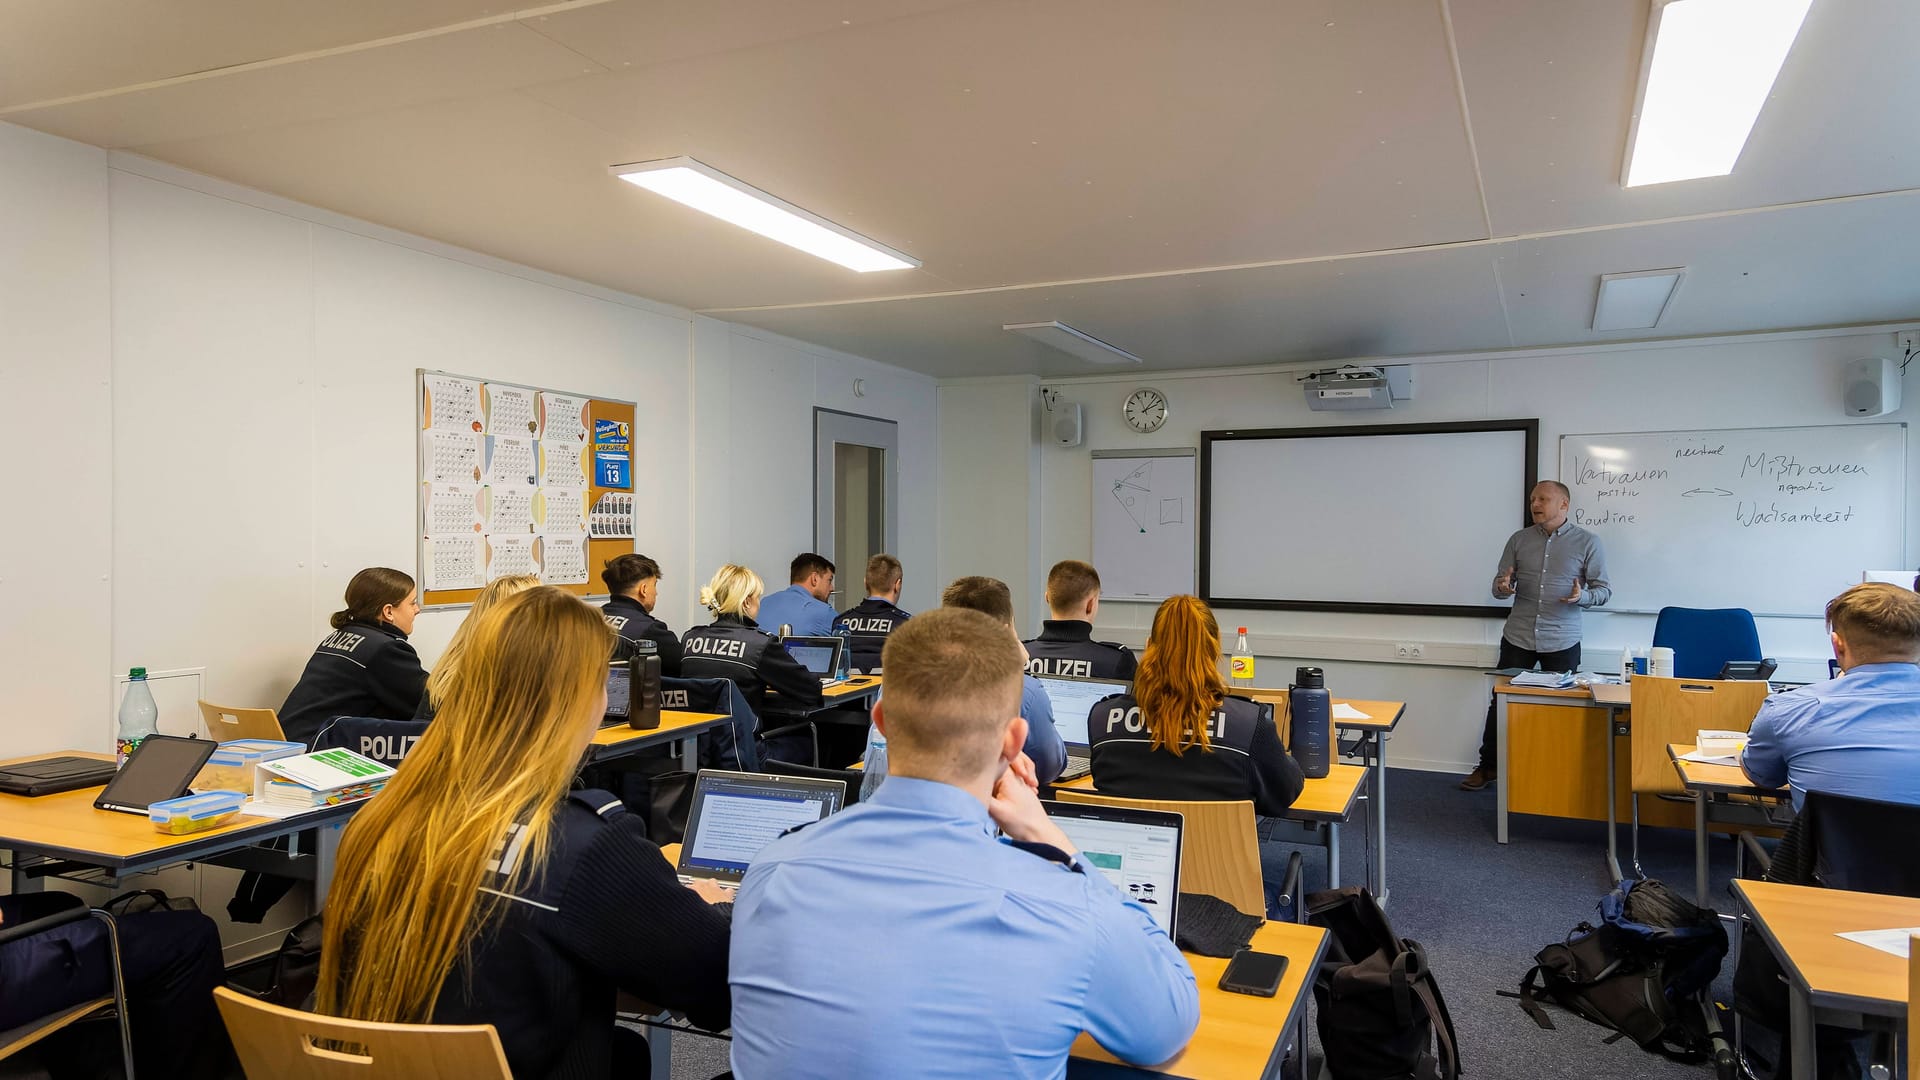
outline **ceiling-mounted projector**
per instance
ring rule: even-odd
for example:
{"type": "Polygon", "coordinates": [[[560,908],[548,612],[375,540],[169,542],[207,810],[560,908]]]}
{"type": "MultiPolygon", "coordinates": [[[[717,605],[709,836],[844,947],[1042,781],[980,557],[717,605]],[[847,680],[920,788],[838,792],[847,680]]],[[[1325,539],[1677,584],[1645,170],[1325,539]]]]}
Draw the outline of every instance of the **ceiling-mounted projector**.
{"type": "Polygon", "coordinates": [[[1309,409],[1316,411],[1342,411],[1392,408],[1397,401],[1410,400],[1413,395],[1411,366],[1362,367],[1349,365],[1311,373],[1301,378],[1309,409]]]}

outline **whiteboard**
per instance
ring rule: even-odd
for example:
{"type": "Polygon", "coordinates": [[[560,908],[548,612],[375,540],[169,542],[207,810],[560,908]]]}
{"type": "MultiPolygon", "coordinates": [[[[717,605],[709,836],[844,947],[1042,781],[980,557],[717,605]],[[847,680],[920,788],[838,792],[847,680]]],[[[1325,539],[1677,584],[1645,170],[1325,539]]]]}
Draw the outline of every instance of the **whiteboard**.
{"type": "Polygon", "coordinates": [[[1566,435],[1561,438],[1559,477],[1572,491],[1570,519],[1601,537],[1614,594],[1606,610],[1653,611],[1665,606],[1744,607],[1758,614],[1820,617],[1828,600],[1859,580],[1867,568],[1905,565],[1906,425],[1894,423],[1811,427],[1566,435]]]}
{"type": "Polygon", "coordinates": [[[1506,538],[1526,524],[1526,494],[1537,460],[1537,421],[1515,421],[1203,433],[1204,512],[1202,586],[1210,603],[1234,607],[1317,609],[1389,613],[1504,616],[1490,594],[1490,585],[1506,538]]]}
{"type": "Polygon", "coordinates": [[[1101,577],[1103,600],[1162,600],[1172,595],[1195,593],[1196,479],[1194,448],[1141,451],[1094,451],[1092,456],[1091,531],[1092,560],[1101,577]]]}

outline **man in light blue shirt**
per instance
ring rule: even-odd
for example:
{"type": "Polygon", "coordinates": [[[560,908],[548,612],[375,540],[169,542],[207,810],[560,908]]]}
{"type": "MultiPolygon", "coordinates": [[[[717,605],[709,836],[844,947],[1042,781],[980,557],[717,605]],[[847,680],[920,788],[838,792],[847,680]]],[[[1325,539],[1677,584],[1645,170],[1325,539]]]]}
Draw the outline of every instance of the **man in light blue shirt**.
{"type": "Polygon", "coordinates": [[[1749,777],[1762,786],[1789,784],[1796,809],[1809,789],[1874,800],[1920,805],[1920,665],[1920,595],[1888,583],[1857,584],[1828,603],[1826,617],[1834,652],[1844,675],[1769,698],[1756,717],[1740,762],[1749,777]]]}
{"type": "Polygon", "coordinates": [[[777,1077],[894,1078],[1061,1077],[1074,1039],[1083,1030],[1122,1060],[1148,1065],[1169,1059],[1185,1045],[1198,1022],[1198,998],[1192,969],[1146,911],[1114,889],[1045,813],[1023,754],[1027,723],[1017,714],[1025,654],[1006,626],[977,611],[944,608],[915,617],[890,635],[882,657],[888,687],[873,716],[888,740],[890,777],[869,800],[771,843],[756,856],[738,894],[730,956],[734,1038],[731,1065],[741,1080],[777,1077]]]}
{"type": "Polygon", "coordinates": [[[819,554],[808,552],[797,555],[790,565],[790,588],[763,596],[756,622],[765,632],[778,634],[783,625],[790,626],[792,636],[825,636],[833,633],[834,609],[825,602],[831,594],[836,574],[834,563],[819,554]]]}
{"type": "MultiPolygon", "coordinates": [[[[1024,672],[1019,714],[1027,721],[1028,733],[1023,750],[1033,764],[1036,780],[1042,784],[1051,784],[1060,774],[1067,764],[1067,750],[1055,719],[1050,696],[1037,678],[1024,672]]],[[[957,579],[947,587],[942,596],[943,606],[978,611],[1005,624],[1018,641],[1010,589],[1004,582],[991,577],[970,576],[957,579]]]]}

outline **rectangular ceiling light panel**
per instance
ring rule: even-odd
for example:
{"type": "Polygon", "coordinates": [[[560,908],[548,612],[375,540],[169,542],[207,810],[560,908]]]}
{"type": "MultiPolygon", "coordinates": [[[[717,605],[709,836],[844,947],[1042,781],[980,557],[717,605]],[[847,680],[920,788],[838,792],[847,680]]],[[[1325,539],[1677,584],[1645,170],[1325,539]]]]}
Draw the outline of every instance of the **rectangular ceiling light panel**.
{"type": "Polygon", "coordinates": [[[1133,364],[1143,363],[1142,359],[1093,336],[1056,321],[1015,324],[1003,324],[1003,330],[1018,333],[1089,363],[1102,365],[1133,364]]]}
{"type": "Polygon", "coordinates": [[[1660,323],[1684,274],[1684,267],[1601,276],[1592,326],[1593,331],[1607,331],[1654,328],[1660,323]]]}
{"type": "Polygon", "coordinates": [[[855,271],[864,272],[918,268],[920,261],[844,228],[693,159],[684,157],[609,167],[611,173],[621,179],[748,230],[855,271]]]}
{"type": "Polygon", "coordinates": [[[1624,185],[1630,187],[1731,174],[1807,13],[1811,0],[1653,0],[1634,124],[1630,133],[1624,185]]]}

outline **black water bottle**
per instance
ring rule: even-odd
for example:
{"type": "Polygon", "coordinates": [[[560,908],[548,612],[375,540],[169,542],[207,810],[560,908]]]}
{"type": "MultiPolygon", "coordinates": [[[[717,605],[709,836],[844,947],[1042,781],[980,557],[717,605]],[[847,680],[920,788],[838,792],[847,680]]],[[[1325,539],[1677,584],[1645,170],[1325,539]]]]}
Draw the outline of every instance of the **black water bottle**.
{"type": "Polygon", "coordinates": [[[1324,778],[1330,774],[1332,737],[1330,693],[1325,689],[1323,670],[1317,667],[1300,667],[1296,669],[1295,683],[1289,687],[1290,751],[1307,779],[1324,778]]]}
{"type": "Polygon", "coordinates": [[[629,725],[633,730],[650,730],[658,728],[661,722],[661,688],[662,671],[657,644],[650,639],[639,639],[634,644],[634,654],[629,662],[631,666],[629,725]]]}

